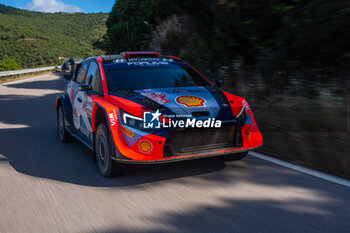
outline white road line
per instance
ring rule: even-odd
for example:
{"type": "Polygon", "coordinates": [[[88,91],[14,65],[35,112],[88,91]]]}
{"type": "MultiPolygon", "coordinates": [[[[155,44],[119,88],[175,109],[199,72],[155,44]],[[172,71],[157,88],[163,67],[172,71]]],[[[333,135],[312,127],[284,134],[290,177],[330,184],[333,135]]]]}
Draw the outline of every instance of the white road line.
{"type": "Polygon", "coordinates": [[[267,156],[256,152],[250,151],[249,154],[255,157],[275,164],[294,170],[325,180],[338,184],[348,187],[350,187],[350,181],[346,179],[345,179],[332,175],[318,171],[307,168],[297,165],[293,164],[277,159],[267,156]]]}
{"type": "Polygon", "coordinates": [[[49,67],[44,67],[28,69],[19,70],[5,71],[1,71],[0,73],[0,77],[7,76],[23,74],[36,72],[40,71],[44,71],[51,70],[58,68],[58,66],[53,66],[49,67]]]}

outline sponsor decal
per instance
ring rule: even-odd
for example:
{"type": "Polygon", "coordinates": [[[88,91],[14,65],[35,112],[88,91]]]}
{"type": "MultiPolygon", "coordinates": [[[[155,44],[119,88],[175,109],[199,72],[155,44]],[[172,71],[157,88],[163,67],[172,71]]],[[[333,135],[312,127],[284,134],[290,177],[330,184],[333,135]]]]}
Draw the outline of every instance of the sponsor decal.
{"type": "Polygon", "coordinates": [[[249,141],[251,141],[252,136],[252,132],[250,127],[248,128],[247,128],[242,132],[246,135],[247,135],[249,141]]]}
{"type": "Polygon", "coordinates": [[[144,92],[140,94],[158,103],[163,105],[172,102],[168,99],[167,99],[165,94],[157,92],[158,93],[148,92],[144,92]]]}
{"type": "Polygon", "coordinates": [[[74,87],[76,83],[75,83],[73,84],[72,85],[70,91],[71,92],[70,95],[72,106],[74,103],[74,89],[75,91],[74,87]]]}
{"type": "Polygon", "coordinates": [[[113,60],[114,63],[118,63],[133,62],[174,62],[174,59],[160,58],[129,58],[127,59],[117,59],[113,60]]]}
{"type": "Polygon", "coordinates": [[[122,132],[123,132],[128,136],[132,138],[134,137],[134,132],[133,132],[122,125],[121,128],[122,132]]]}
{"type": "Polygon", "coordinates": [[[201,119],[193,118],[190,116],[178,114],[174,115],[164,115],[161,119],[162,114],[158,110],[155,112],[144,112],[143,127],[145,129],[159,129],[160,127],[167,128],[220,128],[222,123],[221,120],[216,120],[215,118],[201,119]],[[165,120],[168,119],[168,121],[165,120]]]}
{"type": "Polygon", "coordinates": [[[161,62],[153,61],[154,62],[146,61],[142,61],[140,62],[127,62],[127,65],[131,65],[144,66],[154,66],[167,65],[170,63],[162,61],[161,62]]]}
{"type": "Polygon", "coordinates": [[[117,115],[115,109],[113,109],[113,112],[108,114],[111,126],[112,126],[116,125],[118,117],[117,119],[117,115]]]}
{"type": "Polygon", "coordinates": [[[85,94],[83,104],[83,110],[86,112],[87,116],[91,118],[92,114],[92,103],[93,105],[91,98],[86,96],[85,94]]]}
{"type": "Polygon", "coordinates": [[[80,126],[80,132],[85,136],[92,140],[92,136],[91,132],[90,132],[84,128],[80,126]]]}
{"type": "Polygon", "coordinates": [[[73,109],[74,113],[73,118],[74,127],[77,129],[79,129],[80,125],[80,118],[79,120],[77,110],[74,106],[74,111],[73,109]]]}
{"type": "Polygon", "coordinates": [[[196,96],[184,95],[176,98],[176,103],[184,105],[189,108],[190,107],[200,107],[205,106],[205,102],[207,101],[201,98],[196,96]]]}
{"type": "Polygon", "coordinates": [[[246,111],[248,111],[250,109],[248,104],[246,100],[244,100],[243,99],[242,104],[246,111]]]}
{"type": "Polygon", "coordinates": [[[116,59],[112,61],[115,63],[123,63],[127,61],[126,59],[116,59]]]}
{"type": "Polygon", "coordinates": [[[143,140],[139,143],[139,147],[140,151],[148,154],[151,150],[152,152],[153,147],[152,149],[152,145],[149,141],[145,140],[143,140]]]}
{"type": "MultiPolygon", "coordinates": [[[[192,93],[209,93],[203,88],[201,89],[169,89],[163,90],[166,92],[170,94],[178,94],[185,93],[183,94],[192,93]]],[[[200,86],[199,88],[201,88],[200,86]]]]}

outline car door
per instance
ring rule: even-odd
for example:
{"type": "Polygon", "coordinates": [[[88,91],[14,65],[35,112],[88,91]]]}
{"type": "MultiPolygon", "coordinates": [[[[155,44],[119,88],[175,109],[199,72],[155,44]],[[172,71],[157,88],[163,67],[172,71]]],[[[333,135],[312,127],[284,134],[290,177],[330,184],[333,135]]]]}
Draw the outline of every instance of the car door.
{"type": "Polygon", "coordinates": [[[78,134],[83,134],[84,130],[83,131],[84,126],[84,122],[82,121],[83,105],[84,96],[84,92],[78,90],[80,85],[85,83],[85,79],[88,68],[88,62],[82,62],[82,63],[78,65],[74,76],[73,83],[71,87],[70,96],[71,101],[73,110],[73,123],[75,130],[78,134]]]}
{"type": "Polygon", "coordinates": [[[82,103],[80,115],[80,129],[81,133],[85,136],[91,141],[92,141],[92,125],[91,121],[92,115],[92,111],[93,101],[92,96],[101,95],[102,95],[103,91],[102,90],[102,85],[98,65],[95,61],[91,61],[86,75],[86,78],[84,78],[84,84],[91,85],[91,89],[90,91],[86,91],[81,93],[82,97],[82,103]]]}

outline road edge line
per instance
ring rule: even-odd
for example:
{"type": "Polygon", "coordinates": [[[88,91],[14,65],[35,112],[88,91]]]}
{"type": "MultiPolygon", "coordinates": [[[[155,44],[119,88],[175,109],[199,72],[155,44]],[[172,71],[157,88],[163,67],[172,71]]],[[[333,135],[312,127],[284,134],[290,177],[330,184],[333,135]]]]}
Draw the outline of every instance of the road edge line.
{"type": "Polygon", "coordinates": [[[331,182],[348,187],[350,188],[350,181],[346,179],[336,176],[319,171],[304,167],[287,162],[258,153],[258,152],[251,151],[248,153],[252,156],[278,165],[306,174],[331,182]]]}
{"type": "Polygon", "coordinates": [[[5,86],[9,84],[12,84],[21,83],[21,81],[24,81],[34,79],[40,78],[46,75],[50,75],[50,73],[46,73],[48,74],[44,74],[40,75],[40,74],[37,76],[25,78],[25,76],[23,79],[19,79],[3,83],[0,84],[0,86],[5,86]]]}

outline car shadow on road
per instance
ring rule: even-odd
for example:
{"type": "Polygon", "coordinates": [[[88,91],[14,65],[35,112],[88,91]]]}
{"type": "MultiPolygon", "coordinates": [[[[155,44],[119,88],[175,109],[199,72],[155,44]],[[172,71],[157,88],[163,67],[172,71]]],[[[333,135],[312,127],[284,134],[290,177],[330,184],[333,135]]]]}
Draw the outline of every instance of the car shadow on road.
{"type": "Polygon", "coordinates": [[[196,232],[200,233],[225,232],[263,233],[280,232],[298,233],[302,232],[315,233],[339,233],[348,232],[350,224],[346,219],[346,215],[333,215],[338,209],[337,205],[333,203],[312,202],[300,199],[299,200],[287,201],[287,205],[283,202],[277,201],[272,198],[270,200],[260,199],[244,199],[236,198],[220,199],[221,205],[201,205],[188,211],[171,212],[169,209],[144,218],[142,227],[146,225],[147,229],[138,226],[122,227],[106,227],[90,232],[115,233],[123,233],[132,232],[137,233],[146,232],[150,233],[171,232],[196,232]]]}
{"type": "MultiPolygon", "coordinates": [[[[93,153],[80,142],[65,144],[59,142],[56,133],[56,123],[55,100],[56,94],[46,94],[38,96],[29,94],[23,95],[20,89],[14,88],[7,88],[8,93],[0,93],[0,154],[6,157],[3,163],[7,162],[17,171],[30,176],[50,179],[58,181],[87,186],[108,187],[136,186],[138,184],[150,183],[165,180],[172,180],[184,177],[194,177],[215,183],[222,183],[239,181],[251,179],[262,184],[279,185],[285,178],[281,175],[281,171],[270,170],[267,177],[266,173],[259,174],[259,168],[262,172],[270,166],[248,159],[237,162],[226,163],[218,158],[212,158],[156,165],[129,165],[125,176],[109,179],[104,177],[99,174],[96,163],[92,159],[93,153]],[[230,170],[236,171],[234,173],[226,172],[230,170]]],[[[62,77],[53,81],[33,80],[27,84],[28,88],[34,92],[39,89],[62,90],[67,81],[62,77]]],[[[297,175],[289,175],[289,181],[294,179],[296,183],[301,178],[297,175]]]]}

